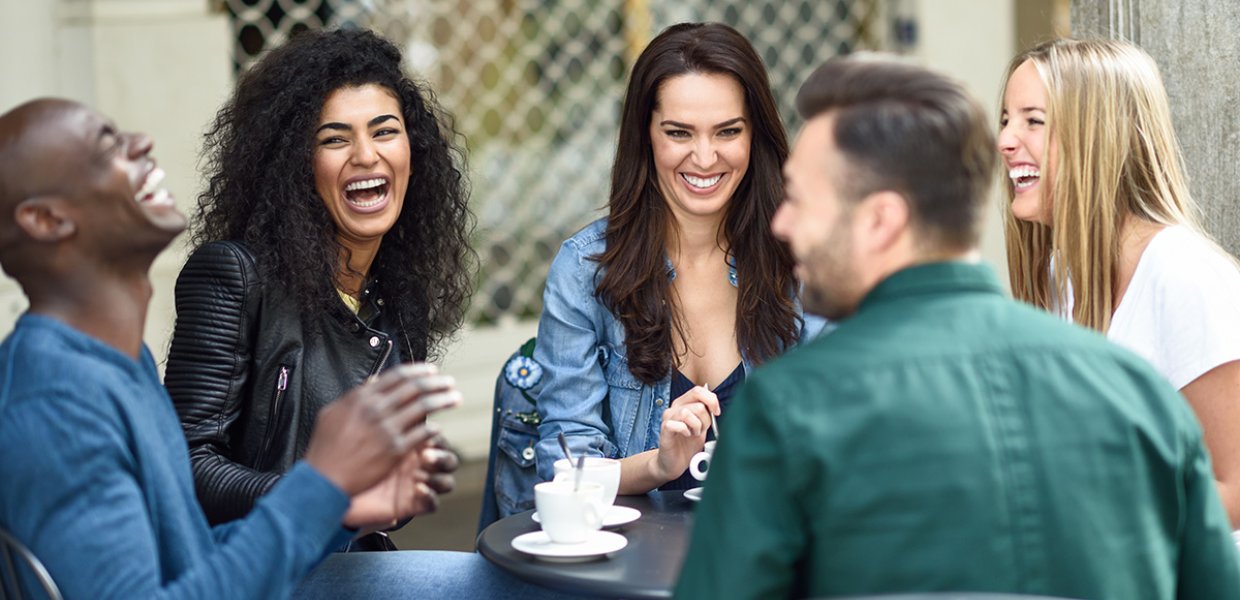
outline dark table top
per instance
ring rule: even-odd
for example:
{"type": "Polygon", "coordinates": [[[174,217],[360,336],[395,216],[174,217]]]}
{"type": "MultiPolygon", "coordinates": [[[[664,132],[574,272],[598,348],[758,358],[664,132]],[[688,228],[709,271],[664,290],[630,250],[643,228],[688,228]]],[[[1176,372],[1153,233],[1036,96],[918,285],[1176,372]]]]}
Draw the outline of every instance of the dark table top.
{"type": "Polygon", "coordinates": [[[495,522],[481,533],[477,541],[478,550],[487,560],[522,579],[553,589],[578,594],[617,598],[670,598],[687,550],[692,522],[693,502],[683,497],[683,491],[655,491],[643,496],[618,496],[615,504],[638,509],[643,514],[638,520],[611,530],[626,536],[628,545],[605,557],[587,562],[575,563],[548,562],[521,552],[512,547],[511,542],[517,536],[541,529],[531,516],[534,511],[520,513],[495,522]]]}
{"type": "Polygon", "coordinates": [[[1001,593],[975,592],[932,592],[926,593],[862,596],[838,597],[834,600],[1073,600],[1067,598],[1001,593]]]}

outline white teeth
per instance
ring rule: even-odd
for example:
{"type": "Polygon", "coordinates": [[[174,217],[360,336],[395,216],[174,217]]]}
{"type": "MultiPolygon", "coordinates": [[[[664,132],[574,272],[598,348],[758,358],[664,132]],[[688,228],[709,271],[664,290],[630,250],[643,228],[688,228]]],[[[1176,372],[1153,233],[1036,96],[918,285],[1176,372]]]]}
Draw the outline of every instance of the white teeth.
{"type": "MultiPolygon", "coordinates": [[[[348,192],[377,189],[387,184],[388,180],[382,176],[353,182],[346,185],[345,190],[348,192]]],[[[387,196],[386,192],[376,198],[365,201],[360,201],[345,197],[346,201],[352,205],[359,208],[367,208],[375,206],[379,204],[385,200],[387,196]]]]}
{"type": "Polygon", "coordinates": [[[155,167],[148,174],[142,184],[141,188],[135,196],[135,200],[141,202],[147,196],[153,194],[160,189],[160,186],[166,175],[164,171],[159,167],[155,167]]]}
{"type": "Polygon", "coordinates": [[[365,208],[372,207],[377,205],[387,198],[387,194],[385,193],[372,200],[366,201],[356,201],[346,198],[346,201],[355,206],[361,208],[365,208]]]}
{"type": "Polygon", "coordinates": [[[175,204],[173,196],[164,188],[161,186],[166,174],[161,168],[155,167],[148,174],[142,184],[142,186],[135,196],[135,201],[142,204],[172,206],[175,204]]]}
{"type": "Polygon", "coordinates": [[[1027,165],[1022,165],[1020,166],[1014,167],[1009,170],[1009,177],[1013,179],[1020,177],[1033,177],[1040,176],[1040,171],[1035,167],[1027,165]]]}
{"type": "Polygon", "coordinates": [[[714,185],[722,178],[722,173],[708,178],[702,178],[684,174],[681,176],[691,185],[698,188],[708,188],[714,185]]]}
{"type": "Polygon", "coordinates": [[[174,200],[171,194],[165,189],[161,188],[155,192],[152,197],[148,202],[150,204],[163,205],[174,206],[174,200]]]}
{"type": "Polygon", "coordinates": [[[1009,169],[1009,177],[1012,181],[1015,188],[1019,190],[1029,188],[1036,184],[1040,177],[1040,170],[1036,167],[1029,165],[1020,165],[1009,169]]]}
{"type": "Polygon", "coordinates": [[[375,178],[366,180],[358,181],[351,183],[346,186],[346,191],[356,191],[375,188],[387,183],[387,180],[383,178],[375,178]]]}

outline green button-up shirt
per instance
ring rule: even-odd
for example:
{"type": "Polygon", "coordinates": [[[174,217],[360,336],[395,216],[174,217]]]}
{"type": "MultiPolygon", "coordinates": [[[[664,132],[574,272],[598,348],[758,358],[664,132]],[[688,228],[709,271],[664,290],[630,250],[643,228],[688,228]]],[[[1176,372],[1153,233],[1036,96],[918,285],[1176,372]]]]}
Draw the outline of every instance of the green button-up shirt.
{"type": "Polygon", "coordinates": [[[676,591],[679,598],[764,598],[932,591],[989,591],[1086,598],[1240,598],[1240,560],[1216,491],[1200,429],[1185,400],[1136,356],[1089,332],[1007,298],[988,266],[940,262],[906,269],[881,282],[835,331],[755,371],[734,402],[697,511],[690,549],[676,591]]]}

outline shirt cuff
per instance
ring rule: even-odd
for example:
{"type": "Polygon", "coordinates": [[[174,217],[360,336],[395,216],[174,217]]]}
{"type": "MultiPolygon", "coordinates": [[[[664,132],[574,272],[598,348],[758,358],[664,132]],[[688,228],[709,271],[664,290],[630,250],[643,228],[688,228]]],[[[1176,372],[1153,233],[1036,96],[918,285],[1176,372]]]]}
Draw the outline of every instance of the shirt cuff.
{"type": "Polygon", "coordinates": [[[344,528],[342,520],[352,500],[348,495],[305,461],[298,461],[278,482],[268,497],[284,506],[279,507],[284,514],[298,514],[301,533],[308,538],[323,543],[328,550],[337,548],[348,542],[357,533],[344,528]]]}

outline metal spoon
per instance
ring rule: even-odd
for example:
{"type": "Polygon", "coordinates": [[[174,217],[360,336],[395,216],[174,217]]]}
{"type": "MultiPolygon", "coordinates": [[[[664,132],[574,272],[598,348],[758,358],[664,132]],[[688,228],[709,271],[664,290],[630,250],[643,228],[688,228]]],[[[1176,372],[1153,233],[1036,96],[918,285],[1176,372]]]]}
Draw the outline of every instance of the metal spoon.
{"type": "MultiPolygon", "coordinates": [[[[715,415],[712,413],[710,413],[711,421],[711,430],[715,439],[718,440],[719,436],[715,415]]],[[[703,388],[707,391],[709,391],[709,387],[708,383],[704,383],[703,388]]]]}
{"type": "Polygon", "coordinates": [[[561,447],[566,457],[569,461],[571,466],[573,460],[573,456],[569,448],[564,434],[561,431],[558,435],[558,440],[561,447]]]}
{"type": "Polygon", "coordinates": [[[573,493],[577,493],[581,481],[584,469],[585,459],[586,457],[583,455],[577,458],[575,472],[573,493]]]}

